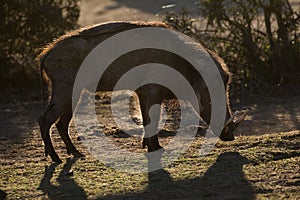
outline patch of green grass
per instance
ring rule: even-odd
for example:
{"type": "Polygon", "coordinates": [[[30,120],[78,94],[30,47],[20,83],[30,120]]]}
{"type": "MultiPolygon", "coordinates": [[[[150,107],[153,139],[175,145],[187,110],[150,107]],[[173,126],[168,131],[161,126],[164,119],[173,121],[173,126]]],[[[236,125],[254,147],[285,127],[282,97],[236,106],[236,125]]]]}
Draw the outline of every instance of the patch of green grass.
{"type": "MultiPolygon", "coordinates": [[[[195,141],[190,150],[169,166],[159,171],[148,173],[137,173],[131,174],[119,171],[106,166],[100,162],[95,160],[89,156],[84,159],[75,161],[67,158],[63,164],[56,166],[48,160],[26,160],[18,159],[8,162],[9,157],[1,157],[0,174],[1,189],[8,193],[8,199],[30,198],[62,199],[75,197],[83,199],[89,198],[108,199],[163,199],[167,198],[180,199],[256,199],[300,199],[300,131],[291,132],[259,136],[238,137],[234,142],[218,142],[215,148],[207,156],[199,157],[198,147],[201,139],[195,141]]],[[[34,157],[33,152],[28,151],[29,156],[34,157]]]]}

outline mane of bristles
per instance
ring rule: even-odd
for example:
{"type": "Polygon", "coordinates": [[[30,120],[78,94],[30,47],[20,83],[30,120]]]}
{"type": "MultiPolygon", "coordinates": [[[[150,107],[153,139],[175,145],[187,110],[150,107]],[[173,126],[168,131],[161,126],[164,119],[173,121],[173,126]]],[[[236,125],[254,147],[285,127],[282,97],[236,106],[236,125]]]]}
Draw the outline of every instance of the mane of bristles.
{"type": "Polygon", "coordinates": [[[47,55],[53,47],[54,47],[60,42],[66,39],[77,35],[78,34],[78,30],[73,30],[75,31],[71,31],[55,39],[51,42],[46,45],[42,48],[42,52],[36,57],[36,61],[40,64],[41,64],[47,55]]]}
{"type": "Polygon", "coordinates": [[[51,50],[53,48],[56,46],[61,42],[69,38],[75,37],[96,36],[96,35],[112,33],[118,31],[122,31],[123,26],[134,26],[155,27],[159,27],[171,29],[172,28],[168,25],[162,22],[156,21],[150,22],[146,22],[134,21],[130,22],[114,21],[116,22],[111,22],[96,24],[97,25],[88,26],[72,31],[69,32],[55,39],[51,42],[49,43],[43,48],[41,53],[37,56],[36,61],[40,64],[41,64],[51,50]],[[104,27],[108,26],[111,28],[106,28],[104,27]]]}

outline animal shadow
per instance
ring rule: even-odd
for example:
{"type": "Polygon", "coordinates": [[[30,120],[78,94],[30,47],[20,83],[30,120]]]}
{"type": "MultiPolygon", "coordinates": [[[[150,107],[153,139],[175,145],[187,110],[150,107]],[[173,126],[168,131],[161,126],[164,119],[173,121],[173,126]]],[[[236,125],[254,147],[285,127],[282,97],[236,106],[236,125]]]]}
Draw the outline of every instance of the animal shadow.
{"type": "Polygon", "coordinates": [[[193,179],[173,180],[169,173],[163,169],[148,173],[148,186],[146,190],[141,192],[111,195],[97,199],[179,199],[244,199],[249,200],[257,198],[253,188],[243,173],[243,165],[250,163],[247,159],[236,152],[225,152],[219,156],[214,164],[205,172],[202,177],[199,173],[199,177],[193,179]]]}
{"type": "Polygon", "coordinates": [[[56,168],[58,165],[54,163],[49,166],[45,166],[45,168],[44,177],[41,179],[40,184],[38,189],[43,191],[47,196],[50,199],[87,199],[87,196],[84,190],[75,182],[71,176],[73,175],[71,169],[72,165],[77,161],[74,159],[68,158],[67,161],[63,167],[63,168],[59,174],[58,178],[56,179],[59,184],[60,185],[54,185],[51,181],[52,178],[56,168]]]}

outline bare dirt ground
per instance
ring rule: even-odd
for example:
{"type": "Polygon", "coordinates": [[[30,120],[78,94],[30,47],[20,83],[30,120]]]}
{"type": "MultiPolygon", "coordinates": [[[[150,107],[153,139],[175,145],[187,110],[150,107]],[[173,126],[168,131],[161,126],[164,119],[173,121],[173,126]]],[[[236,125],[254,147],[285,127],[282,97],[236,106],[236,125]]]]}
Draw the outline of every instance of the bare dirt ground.
{"type": "MultiPolygon", "coordinates": [[[[89,25],[111,21],[123,21],[130,20],[135,21],[139,20],[148,21],[158,20],[162,19],[163,6],[172,6],[172,9],[177,11],[184,7],[194,11],[197,5],[194,0],[153,0],[149,1],[143,0],[89,0],[82,0],[81,7],[81,15],[79,21],[82,26],[89,25]]],[[[297,0],[290,0],[292,6],[298,6],[299,8],[300,2],[297,0]]]]}
{"type": "MultiPolygon", "coordinates": [[[[266,96],[246,99],[232,105],[233,109],[249,109],[246,119],[236,131],[236,141],[227,143],[219,141],[211,152],[206,156],[200,157],[198,151],[199,147],[203,141],[203,137],[197,137],[187,152],[172,164],[159,171],[149,173],[133,174],[122,172],[106,166],[91,156],[82,142],[77,140],[78,135],[71,126],[71,135],[76,146],[88,157],[76,161],[66,154],[66,150],[54,126],[52,136],[55,148],[63,160],[63,164],[58,166],[52,163],[49,158],[44,159],[44,149],[37,122],[37,118],[42,110],[39,90],[9,90],[1,93],[0,107],[0,189],[8,194],[7,199],[300,199],[300,94],[274,97],[266,96]]],[[[142,19],[149,21],[160,18],[155,15],[162,5],[174,3],[176,1],[153,1],[146,3],[137,0],[133,1],[104,0],[100,1],[92,0],[84,0],[82,4],[82,16],[79,23],[86,25],[112,20],[138,20],[142,19]]],[[[141,127],[117,127],[112,121],[107,94],[101,94],[97,102],[99,106],[98,111],[102,129],[116,145],[133,152],[146,152],[142,149],[139,137],[130,137],[122,131],[130,131],[140,135],[141,127]]],[[[166,145],[172,138],[172,134],[162,135],[159,139],[162,145],[166,145]]],[[[137,122],[141,119],[136,109],[137,122]]],[[[175,119],[171,117],[169,127],[175,119]]]]}
{"type": "Polygon", "coordinates": [[[101,2],[96,0],[83,0],[81,6],[81,15],[79,21],[82,26],[89,25],[111,21],[125,21],[130,20],[135,21],[139,20],[148,21],[160,20],[161,18],[162,7],[168,5],[177,5],[173,8],[176,10],[180,10],[182,6],[183,7],[192,8],[196,6],[193,0],[187,0],[183,1],[177,0],[153,0],[149,1],[131,0],[101,0],[101,2]]]}

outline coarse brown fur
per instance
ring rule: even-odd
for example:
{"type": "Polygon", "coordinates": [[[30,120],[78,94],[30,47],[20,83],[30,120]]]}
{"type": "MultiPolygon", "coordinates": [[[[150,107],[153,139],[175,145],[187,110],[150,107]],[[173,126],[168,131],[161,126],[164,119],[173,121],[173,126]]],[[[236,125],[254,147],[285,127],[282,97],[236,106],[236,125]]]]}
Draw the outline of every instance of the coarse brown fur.
{"type": "Polygon", "coordinates": [[[117,25],[119,24],[139,26],[150,27],[159,27],[171,29],[173,28],[162,22],[156,21],[150,22],[146,22],[136,21],[128,22],[114,21],[116,22],[102,23],[98,24],[81,28],[81,29],[74,30],[67,33],[59,37],[50,43],[45,46],[42,51],[37,57],[36,59],[39,64],[42,63],[45,58],[50,51],[62,41],[63,41],[69,38],[76,37],[80,37],[95,36],[103,34],[110,34],[117,31],[120,27],[116,26],[115,29],[110,28],[108,29],[100,29],[98,32],[97,29],[99,27],[104,27],[108,25],[110,26],[113,24],[117,25]]]}
{"type": "Polygon", "coordinates": [[[43,102],[43,107],[45,110],[46,104],[46,100],[51,94],[50,95],[52,85],[51,81],[47,75],[44,70],[44,64],[43,64],[46,58],[54,48],[60,44],[62,42],[71,38],[88,37],[94,37],[98,35],[108,34],[112,34],[120,29],[120,26],[117,26],[120,24],[128,26],[133,25],[133,28],[137,26],[150,27],[159,27],[171,29],[173,28],[162,22],[157,21],[147,22],[136,21],[128,22],[114,21],[116,22],[112,22],[102,23],[90,26],[83,27],[83,28],[71,31],[57,38],[48,44],[43,48],[41,52],[36,58],[36,60],[39,66],[40,66],[41,86],[43,102]],[[115,27],[111,29],[111,25],[115,25],[115,27]],[[106,30],[105,26],[110,26],[106,30]],[[45,88],[45,85],[49,86],[47,87],[49,88],[45,88]],[[98,28],[101,27],[101,29],[98,28]],[[48,91],[45,90],[48,89],[48,91]]]}
{"type": "MultiPolygon", "coordinates": [[[[159,27],[169,29],[172,28],[161,22],[110,22],[76,30],[60,37],[45,47],[42,52],[37,58],[40,65],[42,84],[45,82],[51,93],[49,98],[45,93],[45,88],[43,85],[43,96],[45,108],[39,119],[42,137],[45,144],[45,153],[50,155],[53,161],[58,163],[61,162],[52,145],[49,130],[53,123],[55,123],[61,136],[67,147],[67,151],[75,156],[83,156],[77,150],[71,141],[68,134],[68,126],[72,116],[72,92],[76,76],[80,66],[84,59],[96,45],[115,34],[131,29],[143,27],[159,27]],[[47,97],[49,101],[46,107],[46,101],[47,97]]],[[[208,124],[210,120],[211,111],[210,98],[206,84],[201,77],[186,60],[163,50],[143,49],[144,50],[130,52],[127,56],[122,56],[114,61],[111,65],[109,70],[103,74],[98,84],[97,91],[112,90],[115,82],[127,71],[135,66],[155,61],[166,65],[171,66],[184,76],[191,84],[197,96],[199,102],[201,116],[208,124]]],[[[163,100],[175,98],[166,88],[155,85],[148,85],[135,90],[139,98],[143,120],[143,124],[145,127],[150,123],[149,112],[149,108],[156,103],[160,104],[163,100]],[[153,91],[155,95],[148,93],[153,91]]],[[[191,41],[187,39],[188,44],[202,52],[208,52],[215,63],[221,75],[227,94],[227,113],[226,118],[230,119],[232,116],[229,104],[228,89],[231,75],[223,60],[213,52],[204,48],[202,45],[191,41]]],[[[144,139],[144,145],[148,147],[148,151],[154,151],[161,148],[156,135],[144,139]]],[[[226,128],[230,127],[232,128],[222,132],[220,138],[223,140],[233,140],[233,135],[234,125],[231,121],[226,128]]],[[[150,134],[145,129],[145,135],[150,134]]]]}

